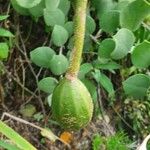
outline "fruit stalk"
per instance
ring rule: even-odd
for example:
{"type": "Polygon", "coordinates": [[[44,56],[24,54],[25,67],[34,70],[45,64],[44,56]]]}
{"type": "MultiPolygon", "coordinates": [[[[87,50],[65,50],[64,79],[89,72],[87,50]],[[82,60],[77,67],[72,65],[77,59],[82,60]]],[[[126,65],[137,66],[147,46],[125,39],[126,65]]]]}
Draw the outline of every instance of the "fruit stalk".
{"type": "Polygon", "coordinates": [[[86,16],[87,0],[75,0],[75,8],[74,25],[74,45],[71,56],[70,60],[70,64],[68,70],[66,74],[66,77],[70,76],[71,77],[77,77],[78,71],[79,73],[81,59],[83,47],[84,42],[85,30],[86,16]]]}

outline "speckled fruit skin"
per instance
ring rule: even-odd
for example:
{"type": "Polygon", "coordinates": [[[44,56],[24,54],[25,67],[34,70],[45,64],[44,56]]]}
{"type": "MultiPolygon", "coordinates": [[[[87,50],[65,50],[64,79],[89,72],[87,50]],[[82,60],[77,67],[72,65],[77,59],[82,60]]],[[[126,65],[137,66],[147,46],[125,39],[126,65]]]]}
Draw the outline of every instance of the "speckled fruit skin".
{"type": "Polygon", "coordinates": [[[86,126],[90,121],[92,117],[93,111],[93,104],[92,99],[87,89],[84,85],[80,80],[76,78],[70,79],[63,78],[59,83],[57,87],[54,90],[52,98],[52,112],[53,116],[56,120],[64,129],[74,131],[74,130],[78,130],[86,126]]]}

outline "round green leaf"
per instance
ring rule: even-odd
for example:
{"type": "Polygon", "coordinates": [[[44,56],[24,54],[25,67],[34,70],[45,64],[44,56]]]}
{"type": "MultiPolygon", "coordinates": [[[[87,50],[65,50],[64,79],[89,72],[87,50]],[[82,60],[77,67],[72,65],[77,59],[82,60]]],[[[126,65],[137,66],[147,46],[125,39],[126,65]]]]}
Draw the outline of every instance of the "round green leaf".
{"type": "Polygon", "coordinates": [[[11,0],[11,3],[13,7],[16,11],[17,12],[22,15],[27,15],[25,16],[30,15],[29,10],[26,8],[21,7],[17,2],[16,0],[11,0]]]}
{"type": "Polygon", "coordinates": [[[123,83],[123,88],[125,92],[125,94],[126,94],[133,97],[138,99],[139,98],[141,99],[145,97],[146,95],[147,90],[150,86],[150,79],[147,75],[141,74],[138,74],[134,75],[130,77],[126,80],[123,83]]]}
{"type": "Polygon", "coordinates": [[[136,0],[132,2],[124,8],[121,12],[120,16],[120,20],[121,26],[129,29],[134,31],[137,30],[144,19],[145,18],[150,14],[150,2],[149,2],[146,0],[136,0]]]}
{"type": "Polygon", "coordinates": [[[73,34],[73,21],[68,21],[70,22],[66,22],[64,26],[67,31],[68,31],[69,37],[73,34]]]}
{"type": "Polygon", "coordinates": [[[132,62],[134,65],[135,66],[139,68],[146,68],[150,66],[150,42],[146,41],[142,42],[144,43],[141,43],[135,47],[131,55],[132,62]]]}
{"type": "Polygon", "coordinates": [[[54,55],[50,63],[50,66],[52,73],[56,75],[60,75],[64,73],[64,71],[65,73],[68,67],[68,63],[69,64],[67,59],[64,55],[60,54],[62,55],[54,55]]]}
{"type": "Polygon", "coordinates": [[[56,9],[56,7],[57,9],[60,2],[60,0],[45,0],[46,9],[51,11],[56,9]]]}
{"type": "Polygon", "coordinates": [[[37,18],[43,15],[43,11],[45,7],[45,4],[43,0],[39,3],[39,4],[29,9],[30,14],[35,17],[37,18]]]}
{"type": "Polygon", "coordinates": [[[32,62],[36,64],[37,66],[42,67],[49,68],[50,66],[50,62],[52,58],[55,53],[51,48],[44,46],[43,47],[39,47],[30,52],[30,57],[32,62]]]}
{"type": "Polygon", "coordinates": [[[27,8],[31,8],[37,5],[42,1],[40,0],[16,0],[18,4],[22,7],[27,8]]]}
{"type": "Polygon", "coordinates": [[[135,41],[135,39],[134,35],[130,30],[123,28],[119,30],[116,34],[116,35],[113,36],[113,38],[116,44],[116,46],[114,50],[111,54],[111,56],[112,58],[118,60],[116,59],[120,59],[126,56],[131,49],[135,41]]]}
{"type": "Polygon", "coordinates": [[[88,15],[86,18],[86,31],[90,33],[91,34],[95,31],[96,27],[96,24],[94,20],[91,16],[88,15]]]}
{"type": "Polygon", "coordinates": [[[67,41],[69,36],[67,31],[64,27],[57,25],[55,25],[52,33],[52,39],[53,43],[57,46],[63,46],[66,42],[67,41]]]}
{"type": "Polygon", "coordinates": [[[51,94],[56,86],[58,82],[55,78],[49,77],[47,77],[39,81],[38,86],[39,89],[47,93],[51,94]]]}
{"type": "Polygon", "coordinates": [[[65,20],[65,16],[63,12],[59,9],[56,9],[51,11],[47,9],[44,9],[44,19],[47,26],[62,25],[64,25],[65,20]]]}
{"type": "Polygon", "coordinates": [[[108,38],[108,39],[103,40],[100,44],[98,51],[98,54],[100,58],[110,58],[110,56],[112,52],[115,48],[115,41],[112,39],[108,38]]]}
{"type": "Polygon", "coordinates": [[[104,13],[113,9],[114,8],[116,3],[114,2],[112,1],[114,0],[92,0],[92,2],[97,10],[98,12],[98,16],[100,19],[103,14],[104,13]]]}
{"type": "Polygon", "coordinates": [[[119,23],[119,11],[113,10],[106,12],[101,16],[100,23],[100,25],[101,29],[105,31],[106,32],[111,33],[115,31],[116,31],[117,27],[118,29],[119,23]]]}
{"type": "Polygon", "coordinates": [[[66,0],[60,0],[60,2],[58,8],[61,9],[64,14],[67,15],[68,12],[70,8],[70,1],[66,0]]]}

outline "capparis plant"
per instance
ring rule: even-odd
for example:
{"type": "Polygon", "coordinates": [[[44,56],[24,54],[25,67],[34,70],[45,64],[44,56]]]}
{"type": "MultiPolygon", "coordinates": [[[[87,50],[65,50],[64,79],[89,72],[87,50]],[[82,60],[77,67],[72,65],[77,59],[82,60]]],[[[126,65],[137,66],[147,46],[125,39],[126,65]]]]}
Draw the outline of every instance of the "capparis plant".
{"type": "MultiPolygon", "coordinates": [[[[115,96],[119,89],[122,88],[123,97],[130,97],[134,100],[138,99],[142,100],[146,99],[146,94],[150,86],[150,78],[148,69],[150,65],[150,36],[149,32],[150,14],[150,4],[149,0],[96,0],[88,1],[86,15],[85,33],[84,37],[83,56],[81,60],[79,56],[74,55],[74,49],[75,45],[80,44],[78,50],[81,49],[83,41],[80,41],[80,38],[76,38],[76,33],[73,37],[73,30],[76,25],[76,19],[72,21],[72,10],[76,8],[76,3],[68,0],[29,0],[12,0],[11,2],[14,9],[22,15],[31,16],[35,22],[42,19],[40,17],[44,18],[46,32],[51,32],[51,47],[47,46],[43,46],[36,48],[30,52],[31,61],[40,67],[49,69],[52,73],[52,77],[47,77],[39,81],[38,86],[41,90],[51,95],[55,88],[59,87],[58,76],[63,75],[67,71],[65,78],[71,73],[79,70],[78,78],[83,82],[88,89],[96,106],[97,94],[97,87],[98,85],[108,93],[108,103],[116,100],[115,96]],[[122,86],[119,87],[113,82],[111,76],[118,77],[118,73],[121,77],[122,86]],[[73,59],[69,60],[69,55],[76,57],[77,59],[73,59]],[[79,68],[79,60],[81,63],[81,67],[79,68]],[[73,53],[69,52],[73,49],[73,53]],[[68,65],[70,61],[72,65],[68,65]]],[[[74,31],[80,34],[81,27],[74,31]]],[[[59,82],[66,82],[64,78],[59,82]]],[[[50,101],[51,101],[51,96],[49,97],[50,101]]],[[[52,107],[53,106],[53,99],[52,102],[52,107]]]]}

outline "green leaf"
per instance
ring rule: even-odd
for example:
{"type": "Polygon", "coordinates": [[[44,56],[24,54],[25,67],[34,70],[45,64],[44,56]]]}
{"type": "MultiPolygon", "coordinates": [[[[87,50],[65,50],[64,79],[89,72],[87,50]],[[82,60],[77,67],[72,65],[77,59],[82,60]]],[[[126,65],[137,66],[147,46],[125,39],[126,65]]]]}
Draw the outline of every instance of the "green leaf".
{"type": "Polygon", "coordinates": [[[3,37],[14,37],[14,35],[9,31],[3,28],[0,28],[0,36],[3,37]]]}
{"type": "Polygon", "coordinates": [[[134,31],[137,30],[144,19],[145,18],[150,14],[150,2],[149,2],[146,0],[136,0],[134,1],[125,7],[121,12],[120,16],[120,20],[121,26],[129,29],[134,31]]]}
{"type": "Polygon", "coordinates": [[[119,30],[116,34],[116,35],[113,36],[113,38],[116,44],[116,46],[114,50],[111,54],[111,56],[112,58],[118,60],[116,59],[120,59],[126,56],[131,49],[135,41],[135,39],[134,35],[130,30],[123,28],[119,30]]]}
{"type": "Polygon", "coordinates": [[[24,8],[31,8],[37,5],[42,1],[40,0],[16,0],[18,4],[19,5],[24,8]]]}
{"type": "Polygon", "coordinates": [[[0,21],[7,19],[9,16],[10,15],[0,15],[0,21]]]}
{"type": "Polygon", "coordinates": [[[67,31],[64,27],[57,25],[55,25],[52,33],[52,39],[53,43],[57,46],[63,46],[67,41],[69,36],[67,31]]]}
{"type": "Polygon", "coordinates": [[[94,20],[91,16],[88,15],[86,18],[86,31],[91,34],[95,31],[96,27],[96,24],[94,20]]]}
{"type": "Polygon", "coordinates": [[[108,70],[112,70],[121,68],[121,65],[120,65],[113,61],[108,61],[104,63],[103,64],[100,60],[102,59],[94,61],[94,67],[98,69],[108,70]]]}
{"type": "Polygon", "coordinates": [[[119,10],[119,12],[123,10],[129,3],[130,0],[121,0],[123,1],[119,1],[114,9],[117,10],[119,10]]]}
{"type": "Polygon", "coordinates": [[[16,132],[11,128],[1,121],[0,122],[0,132],[3,134],[13,142],[17,145],[17,147],[23,150],[38,150],[34,147],[27,141],[16,132]]]}
{"type": "Polygon", "coordinates": [[[47,96],[46,101],[47,99],[48,106],[51,107],[52,99],[52,94],[48,95],[50,96],[47,96]]]}
{"type": "Polygon", "coordinates": [[[16,11],[17,12],[22,15],[26,15],[26,16],[30,15],[29,10],[26,8],[24,8],[19,5],[18,4],[16,0],[11,0],[11,3],[13,7],[16,11]]]}
{"type": "Polygon", "coordinates": [[[51,94],[56,86],[58,82],[55,78],[49,77],[47,77],[39,81],[38,86],[39,89],[47,93],[51,94]]]}
{"type": "Polygon", "coordinates": [[[1,147],[8,150],[20,150],[20,149],[16,147],[16,146],[4,141],[0,140],[0,147],[1,147]]]}
{"type": "Polygon", "coordinates": [[[114,90],[113,85],[111,81],[106,75],[101,73],[100,76],[99,81],[100,83],[109,94],[109,95],[113,95],[115,93],[114,90]]]}
{"type": "Polygon", "coordinates": [[[47,26],[62,25],[64,25],[65,21],[65,16],[63,12],[59,9],[54,9],[56,10],[51,11],[47,9],[44,9],[44,19],[47,26]]]}
{"type": "Polygon", "coordinates": [[[46,9],[51,11],[56,9],[57,8],[58,8],[60,1],[61,0],[45,0],[46,9]]]}
{"type": "Polygon", "coordinates": [[[135,66],[139,68],[146,68],[150,66],[150,42],[146,41],[142,42],[144,43],[141,43],[135,47],[131,55],[132,62],[134,65],[135,66]]]}
{"type": "Polygon", "coordinates": [[[6,59],[8,56],[9,48],[7,44],[8,43],[0,43],[0,59],[6,59]]]}
{"type": "Polygon", "coordinates": [[[91,50],[92,46],[92,40],[89,33],[86,33],[85,36],[84,40],[84,44],[83,51],[88,51],[89,52],[91,50]]]}
{"type": "Polygon", "coordinates": [[[103,13],[103,15],[101,17],[100,22],[100,26],[102,30],[109,33],[114,33],[112,32],[116,31],[119,26],[119,11],[114,10],[110,10],[110,11],[103,13]]]}
{"type": "Polygon", "coordinates": [[[100,44],[98,51],[98,54],[100,58],[109,58],[112,56],[110,56],[112,52],[115,48],[115,41],[112,39],[108,38],[108,39],[103,40],[100,44]]]}
{"type": "Polygon", "coordinates": [[[91,95],[93,97],[97,91],[96,88],[96,87],[93,81],[85,78],[84,78],[81,80],[87,88],[91,95]]]}
{"type": "Polygon", "coordinates": [[[67,15],[70,8],[70,1],[66,0],[60,0],[60,2],[58,8],[61,9],[64,14],[67,15]]]}
{"type": "Polygon", "coordinates": [[[93,76],[98,83],[100,83],[100,85],[109,93],[109,97],[110,96],[114,95],[115,91],[114,90],[113,85],[111,81],[106,75],[102,73],[98,70],[95,70],[95,72],[93,72],[93,76]]]}
{"type": "Polygon", "coordinates": [[[125,94],[126,94],[135,98],[143,99],[146,95],[146,92],[147,90],[150,86],[150,79],[147,75],[141,74],[138,74],[134,75],[128,78],[128,79],[123,82],[123,88],[125,92],[125,94]]]}
{"type": "Polygon", "coordinates": [[[69,64],[67,59],[64,55],[60,54],[61,55],[54,55],[50,63],[50,67],[53,74],[56,75],[60,75],[64,73],[64,71],[65,73],[68,67],[68,63],[69,64]]]}
{"type": "Polygon", "coordinates": [[[30,52],[30,57],[32,62],[36,64],[37,66],[42,67],[49,68],[50,66],[50,62],[52,58],[55,53],[54,50],[51,49],[51,48],[44,46],[43,47],[39,47],[30,52]]]}
{"type": "Polygon", "coordinates": [[[100,19],[102,15],[106,12],[112,10],[115,6],[115,2],[114,4],[113,0],[92,0],[93,3],[98,12],[98,16],[100,19]]]}
{"type": "Polygon", "coordinates": [[[23,15],[27,16],[30,15],[29,10],[26,8],[24,8],[19,5],[18,4],[16,0],[11,0],[11,3],[15,11],[20,14],[23,15]]]}
{"type": "Polygon", "coordinates": [[[59,139],[54,133],[53,135],[53,132],[51,130],[47,129],[42,129],[41,131],[41,135],[44,137],[48,138],[50,141],[54,142],[59,139]]]}
{"type": "Polygon", "coordinates": [[[85,78],[85,75],[93,69],[93,68],[92,64],[88,63],[85,63],[80,66],[80,70],[78,74],[78,77],[81,79],[85,78]]]}
{"type": "Polygon", "coordinates": [[[37,18],[43,16],[43,11],[45,7],[45,2],[42,0],[39,4],[29,9],[30,14],[34,17],[37,18]]]}
{"type": "Polygon", "coordinates": [[[73,21],[68,21],[70,22],[66,22],[64,26],[64,28],[68,31],[69,37],[73,34],[73,21]]]}

